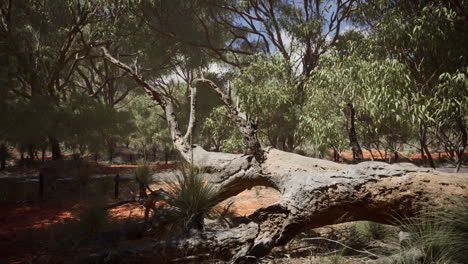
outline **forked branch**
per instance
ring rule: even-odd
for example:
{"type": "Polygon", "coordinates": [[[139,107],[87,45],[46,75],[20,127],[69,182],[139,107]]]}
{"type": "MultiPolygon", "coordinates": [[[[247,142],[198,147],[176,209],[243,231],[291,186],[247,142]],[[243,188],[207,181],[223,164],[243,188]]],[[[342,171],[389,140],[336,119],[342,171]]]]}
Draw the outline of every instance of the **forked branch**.
{"type": "Polygon", "coordinates": [[[158,103],[162,108],[165,112],[166,121],[167,121],[171,132],[172,138],[174,145],[178,150],[182,152],[186,152],[188,146],[187,142],[183,138],[179,128],[178,122],[176,118],[174,107],[171,101],[166,99],[158,90],[158,89],[146,81],[141,78],[136,71],[129,66],[112,56],[105,47],[101,47],[103,52],[104,58],[114,65],[122,69],[127,72],[132,79],[133,79],[150,95],[151,99],[158,103]]]}
{"type": "Polygon", "coordinates": [[[247,154],[253,155],[261,164],[265,159],[264,155],[265,153],[261,146],[256,134],[257,126],[257,121],[252,120],[252,118],[247,114],[241,111],[240,105],[240,101],[238,99],[235,107],[232,103],[232,99],[230,91],[225,92],[212,81],[204,78],[194,80],[208,84],[218,95],[223,103],[228,113],[228,116],[233,122],[239,130],[243,136],[247,147],[247,154]]]}

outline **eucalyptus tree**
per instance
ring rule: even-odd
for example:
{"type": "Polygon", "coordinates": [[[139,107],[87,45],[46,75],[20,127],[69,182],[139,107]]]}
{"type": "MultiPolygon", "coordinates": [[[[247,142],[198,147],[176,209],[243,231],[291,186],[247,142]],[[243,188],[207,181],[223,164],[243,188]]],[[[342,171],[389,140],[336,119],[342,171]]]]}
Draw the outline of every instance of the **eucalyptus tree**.
{"type": "Polygon", "coordinates": [[[411,119],[414,125],[418,127],[418,139],[422,156],[426,156],[433,167],[435,166],[429,148],[430,140],[436,138],[437,134],[449,132],[454,134],[453,139],[460,143],[454,143],[460,146],[459,151],[463,152],[466,147],[466,108],[459,96],[466,97],[467,85],[447,85],[447,76],[464,76],[457,74],[465,72],[468,56],[466,46],[468,40],[466,15],[461,1],[390,1],[384,0],[368,2],[360,6],[357,19],[383,49],[382,53],[398,60],[407,66],[410,71],[410,77],[412,81],[411,108],[411,119]],[[444,128],[453,128],[457,130],[443,132],[444,128]],[[447,126],[446,122],[451,122],[455,125],[447,126]],[[448,111],[442,115],[441,111],[448,111]],[[447,92],[441,93],[441,89],[447,92]]]}
{"type": "Polygon", "coordinates": [[[210,150],[218,152],[242,153],[244,150],[244,146],[242,136],[232,123],[232,122],[227,116],[227,112],[223,106],[217,106],[212,110],[207,118],[203,122],[200,128],[202,135],[208,135],[208,139],[210,140],[210,150]]]}
{"type": "Polygon", "coordinates": [[[218,64],[224,65],[238,77],[233,83],[233,93],[238,93],[246,107],[258,110],[259,104],[274,108],[287,113],[287,117],[273,116],[265,111],[257,111],[253,113],[264,126],[260,128],[262,143],[290,151],[294,149],[304,141],[297,121],[306,97],[306,83],[311,70],[315,68],[320,58],[336,41],[341,33],[345,20],[355,10],[357,1],[303,1],[299,3],[294,1],[221,1],[206,0],[183,3],[162,1],[140,1],[141,5],[138,14],[153,31],[162,38],[172,40],[187,49],[196,49],[210,58],[217,60],[218,64]],[[287,70],[288,74],[278,74],[275,78],[279,83],[277,88],[275,82],[258,77],[263,73],[261,68],[276,63],[284,68],[269,69],[269,77],[281,70],[287,70]],[[274,90],[286,92],[277,100],[271,100],[273,95],[267,96],[260,96],[274,90]],[[286,84],[291,87],[286,91],[279,86],[286,84]],[[266,130],[266,124],[271,125],[271,129],[266,130]],[[257,87],[257,81],[263,81],[257,87]],[[257,98],[250,101],[246,98],[257,98]],[[169,18],[166,14],[174,14],[169,18]],[[283,99],[289,97],[288,101],[283,99]]]}
{"type": "Polygon", "coordinates": [[[160,109],[157,109],[152,101],[148,99],[146,95],[140,94],[133,99],[130,103],[131,112],[133,117],[132,120],[135,130],[131,135],[131,141],[138,150],[142,152],[145,156],[146,159],[150,153],[153,155],[153,159],[156,160],[157,151],[161,151],[164,155],[166,162],[172,149],[170,134],[164,120],[163,114],[160,109]]]}
{"type": "Polygon", "coordinates": [[[101,151],[107,148],[109,161],[112,161],[114,154],[114,144],[117,143],[125,142],[130,135],[134,132],[133,117],[129,110],[118,109],[112,108],[95,100],[87,94],[78,92],[70,94],[66,103],[60,110],[68,115],[64,122],[65,127],[64,132],[66,136],[63,140],[64,145],[77,154],[83,155],[87,152],[93,153],[96,160],[101,151]]]}
{"type": "MultiPolygon", "coordinates": [[[[142,1],[118,2],[118,4],[110,5],[102,26],[103,42],[102,46],[112,54],[131,66],[141,78],[158,87],[162,92],[174,105],[174,109],[182,120],[191,118],[186,111],[192,104],[190,97],[193,79],[203,74],[216,81],[216,74],[210,74],[208,66],[213,59],[206,55],[205,51],[169,36],[175,32],[183,34],[186,39],[195,38],[201,31],[201,25],[186,23],[195,15],[206,13],[204,6],[197,2],[165,1],[142,1]],[[158,30],[164,28],[163,32],[158,30]]],[[[128,74],[124,71],[115,67],[110,67],[109,62],[100,58],[101,53],[100,49],[92,50],[92,57],[78,66],[76,84],[87,90],[90,95],[111,107],[131,101],[133,96],[139,97],[139,92],[133,89],[137,86],[127,78],[128,74]]],[[[162,145],[166,154],[170,149],[166,141],[166,134],[165,129],[159,126],[160,121],[157,117],[161,112],[148,116],[146,107],[155,106],[137,98],[135,102],[128,104],[135,108],[135,123],[140,135],[134,134],[133,138],[138,144],[155,149],[158,143],[162,145]],[[143,116],[150,118],[153,125],[144,124],[143,116]],[[141,102],[141,106],[134,105],[141,102]]],[[[197,101],[198,105],[198,117],[202,120],[208,116],[213,107],[219,104],[214,93],[202,84],[195,84],[199,86],[198,92],[201,99],[197,101]]],[[[193,137],[209,145],[209,134],[196,133],[193,137]]],[[[220,42],[224,33],[220,31],[218,35],[209,41],[213,43],[220,42]]]]}
{"type": "Polygon", "coordinates": [[[239,58],[239,52],[231,51],[236,65],[253,64],[246,68],[240,68],[238,81],[235,88],[239,90],[243,101],[250,112],[257,116],[262,127],[259,134],[266,134],[266,143],[278,148],[291,151],[304,142],[303,131],[298,121],[302,114],[307,94],[307,84],[311,71],[317,67],[321,56],[327,52],[337,41],[342,32],[345,23],[356,7],[357,1],[306,1],[301,2],[289,1],[235,1],[224,3],[213,1],[207,1],[218,9],[226,11],[214,17],[214,21],[231,32],[231,46],[241,48],[250,54],[262,54],[250,59],[239,58]],[[279,110],[276,114],[266,111],[270,108],[279,110]],[[265,106],[262,112],[258,110],[261,105],[265,106]],[[260,77],[264,72],[266,76],[260,77]]]}
{"type": "MultiPolygon", "coordinates": [[[[322,59],[320,68],[314,71],[310,83],[310,95],[305,113],[302,118],[303,124],[310,133],[323,135],[316,144],[321,145],[331,145],[335,142],[340,142],[340,137],[349,137],[350,141],[359,144],[357,140],[350,139],[359,136],[361,143],[367,145],[369,149],[383,147],[387,150],[397,151],[397,143],[404,143],[412,126],[410,120],[408,99],[411,94],[408,80],[403,77],[408,75],[406,67],[397,61],[392,59],[364,58],[355,54],[342,58],[332,55],[326,56],[322,59]],[[340,131],[349,131],[339,135],[340,131]],[[331,92],[328,87],[335,87],[331,92]],[[326,120],[323,116],[327,116],[326,120]]],[[[353,151],[356,156],[360,145],[353,146],[353,151]]]]}
{"type": "MultiPolygon", "coordinates": [[[[384,148],[386,154],[388,150],[397,152],[398,148],[409,140],[412,135],[413,130],[408,113],[410,109],[409,99],[411,95],[410,83],[411,79],[409,72],[405,65],[392,58],[385,58],[377,45],[370,38],[359,32],[351,30],[346,32],[329,52],[323,56],[316,70],[312,71],[308,85],[309,95],[304,113],[301,117],[301,123],[306,132],[314,139],[313,143],[320,148],[333,147],[335,160],[336,154],[346,145],[344,139],[348,138],[352,148],[354,158],[362,159],[361,144],[372,154],[372,148],[376,148],[381,153],[380,149],[384,148]],[[313,134],[321,136],[313,138],[313,134]]],[[[380,158],[384,159],[387,155],[380,154],[380,158]]]]}
{"type": "MultiPolygon", "coordinates": [[[[63,119],[58,110],[66,99],[70,81],[76,68],[78,62],[86,57],[90,47],[77,44],[80,39],[85,39],[89,42],[97,36],[90,25],[96,18],[100,1],[73,1],[44,0],[40,1],[1,1],[1,37],[6,49],[8,66],[11,78],[16,83],[10,83],[8,89],[17,97],[17,101],[24,107],[31,105],[30,110],[39,115],[43,115],[48,122],[38,123],[32,118],[25,118],[25,122],[31,121],[29,133],[45,133],[50,143],[53,159],[58,159],[61,155],[59,141],[63,127],[63,119]],[[49,112],[38,112],[44,110],[52,110],[49,112]],[[35,106],[41,106],[35,110],[35,106]]],[[[33,147],[34,142],[27,142],[28,146],[33,147]]]]}
{"type": "Polygon", "coordinates": [[[260,55],[253,57],[251,62],[236,75],[232,82],[234,89],[233,93],[239,96],[240,101],[248,113],[254,113],[257,121],[261,125],[258,132],[259,138],[266,144],[283,150],[292,151],[305,141],[302,132],[298,126],[299,118],[303,113],[302,105],[299,101],[295,79],[296,78],[293,65],[284,59],[279,53],[275,53],[266,58],[260,55]]]}
{"type": "Polygon", "coordinates": [[[453,156],[454,152],[458,161],[456,171],[460,171],[468,141],[467,129],[468,121],[468,103],[466,99],[468,98],[468,68],[465,67],[453,73],[443,73],[439,78],[439,82],[435,96],[436,100],[433,101],[433,107],[437,109],[432,120],[436,126],[435,134],[444,147],[444,150],[453,156]]]}

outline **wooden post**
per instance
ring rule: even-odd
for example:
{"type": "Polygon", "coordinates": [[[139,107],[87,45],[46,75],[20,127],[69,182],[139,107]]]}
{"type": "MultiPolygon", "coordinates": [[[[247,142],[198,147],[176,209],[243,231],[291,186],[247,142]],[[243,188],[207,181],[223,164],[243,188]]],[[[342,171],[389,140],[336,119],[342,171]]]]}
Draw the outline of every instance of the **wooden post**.
{"type": "Polygon", "coordinates": [[[117,199],[119,198],[119,181],[120,177],[119,174],[117,174],[114,179],[115,185],[114,194],[114,198],[117,199]]]}
{"type": "Polygon", "coordinates": [[[44,177],[43,173],[39,173],[39,192],[40,200],[43,201],[44,201],[44,177]]]}
{"type": "Polygon", "coordinates": [[[141,182],[139,182],[139,191],[140,199],[146,199],[147,197],[146,188],[146,184],[145,184],[141,182]]]}

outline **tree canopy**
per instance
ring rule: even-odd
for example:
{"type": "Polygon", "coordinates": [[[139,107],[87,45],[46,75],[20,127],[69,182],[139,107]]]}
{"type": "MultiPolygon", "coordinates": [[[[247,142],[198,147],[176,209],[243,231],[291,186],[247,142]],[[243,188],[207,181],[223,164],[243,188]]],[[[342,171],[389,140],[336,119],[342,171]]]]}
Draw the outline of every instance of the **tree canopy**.
{"type": "Polygon", "coordinates": [[[62,148],[81,153],[102,151],[109,154],[120,144],[139,146],[146,150],[152,144],[169,145],[170,136],[164,125],[164,114],[150,100],[125,69],[117,67],[104,58],[100,47],[105,47],[115,58],[128,65],[138,77],[150,83],[175,105],[178,118],[189,121],[191,87],[197,86],[197,121],[194,141],[210,149],[242,151],[242,136],[236,132],[216,94],[193,81],[201,77],[214,81],[223,89],[228,89],[252,119],[257,120],[258,136],[262,144],[290,151],[301,151],[313,155],[326,156],[333,152],[339,153],[350,148],[358,162],[363,149],[379,149],[386,153],[415,149],[435,167],[431,152],[447,152],[451,161],[461,164],[467,141],[466,129],[467,121],[467,34],[466,3],[458,1],[304,1],[300,3],[282,0],[274,1],[165,1],[10,1],[1,2],[1,58],[5,63],[1,67],[1,135],[3,144],[28,152],[48,149],[59,159],[62,148]]]}

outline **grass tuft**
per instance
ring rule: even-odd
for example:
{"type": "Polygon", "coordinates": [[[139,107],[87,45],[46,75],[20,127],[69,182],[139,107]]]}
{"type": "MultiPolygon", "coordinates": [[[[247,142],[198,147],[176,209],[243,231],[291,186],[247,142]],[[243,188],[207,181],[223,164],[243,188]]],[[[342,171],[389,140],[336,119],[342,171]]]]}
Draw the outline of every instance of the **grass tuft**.
{"type": "Polygon", "coordinates": [[[151,183],[152,181],[152,170],[148,163],[144,160],[142,159],[138,161],[138,165],[134,171],[134,175],[137,182],[143,184],[147,185],[151,183]]]}
{"type": "Polygon", "coordinates": [[[215,213],[215,207],[220,202],[218,189],[213,185],[208,182],[202,174],[191,168],[187,170],[182,168],[181,175],[177,175],[175,179],[166,180],[167,186],[167,190],[170,195],[170,204],[179,209],[178,221],[184,231],[187,231],[191,229],[204,229],[204,218],[211,216],[211,214],[215,213]]]}
{"type": "Polygon", "coordinates": [[[390,233],[391,233],[388,227],[382,224],[368,221],[364,223],[364,226],[365,232],[371,239],[376,240],[384,240],[389,237],[390,233]]]}
{"type": "MultiPolygon", "coordinates": [[[[468,251],[468,198],[458,198],[455,204],[445,208],[434,208],[429,212],[420,217],[407,219],[403,220],[401,226],[403,231],[410,233],[410,238],[405,248],[417,248],[422,249],[424,253],[424,257],[421,263],[425,264],[434,263],[460,263],[464,264],[468,263],[467,253],[468,251]]],[[[401,259],[401,264],[412,263],[411,260],[401,259]]]]}
{"type": "Polygon", "coordinates": [[[88,236],[91,235],[96,234],[102,231],[104,227],[108,224],[109,220],[108,212],[104,208],[102,203],[98,202],[92,202],[90,205],[82,209],[78,214],[78,218],[79,220],[78,225],[78,229],[82,235],[88,236]]]}

